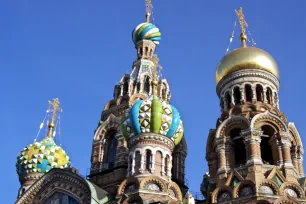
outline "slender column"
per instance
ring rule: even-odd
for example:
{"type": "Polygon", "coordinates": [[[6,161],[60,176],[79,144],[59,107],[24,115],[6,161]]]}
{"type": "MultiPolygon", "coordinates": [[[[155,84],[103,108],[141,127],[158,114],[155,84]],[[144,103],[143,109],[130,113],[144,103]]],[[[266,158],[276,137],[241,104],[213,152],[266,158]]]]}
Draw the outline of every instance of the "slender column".
{"type": "Polygon", "coordinates": [[[166,172],[165,171],[165,157],[166,156],[162,155],[162,161],[161,168],[162,176],[164,176],[166,172]]]}
{"type": "Polygon", "coordinates": [[[232,89],[231,93],[230,91],[231,99],[231,107],[235,106],[234,92],[233,94],[234,90],[232,89]]]}
{"type": "Polygon", "coordinates": [[[294,149],[291,151],[291,155],[292,163],[295,169],[299,172],[299,168],[297,160],[297,147],[296,146],[292,148],[294,149]]]}
{"type": "Polygon", "coordinates": [[[226,150],[224,139],[219,139],[217,142],[216,140],[217,144],[217,151],[216,149],[218,156],[218,174],[223,173],[227,172],[226,171],[226,159],[225,148],[226,150]]]}
{"type": "Polygon", "coordinates": [[[299,146],[297,150],[297,161],[298,171],[300,175],[300,176],[304,176],[303,160],[303,155],[304,151],[302,147],[299,146]]]}
{"type": "Polygon", "coordinates": [[[252,91],[252,103],[256,103],[257,101],[256,91],[256,87],[251,86],[253,87],[251,87],[252,91]]]}
{"type": "Polygon", "coordinates": [[[264,97],[263,101],[266,105],[268,103],[267,96],[266,91],[267,93],[267,88],[263,88],[263,97],[264,97]]]}
{"type": "Polygon", "coordinates": [[[139,172],[142,173],[144,172],[145,166],[145,160],[144,162],[145,158],[145,152],[143,153],[141,153],[140,167],[139,172]]]}
{"type": "Polygon", "coordinates": [[[242,87],[240,87],[241,99],[241,104],[244,104],[245,102],[245,95],[244,88],[242,87]]]}
{"type": "Polygon", "coordinates": [[[152,158],[151,165],[150,169],[151,173],[154,173],[155,169],[155,157],[156,153],[152,153],[152,158]]]}
{"type": "Polygon", "coordinates": [[[128,85],[128,93],[127,91],[128,96],[132,95],[130,94],[131,92],[130,88],[131,89],[130,83],[130,79],[127,81],[128,85]]]}
{"type": "Polygon", "coordinates": [[[123,84],[121,84],[120,87],[120,96],[123,96],[123,84]]]}
{"type": "Polygon", "coordinates": [[[133,152],[132,161],[131,174],[132,176],[135,172],[135,161],[136,157],[135,152],[133,152]]]}
{"type": "Polygon", "coordinates": [[[100,154],[99,163],[100,161],[100,168],[98,169],[102,170],[103,159],[104,155],[104,149],[105,141],[107,140],[103,139],[100,143],[100,146],[99,147],[101,151],[100,154]]]}
{"type": "Polygon", "coordinates": [[[172,157],[170,157],[168,161],[168,165],[166,166],[168,166],[167,171],[167,175],[170,179],[172,176],[171,172],[172,166],[172,157]]]}

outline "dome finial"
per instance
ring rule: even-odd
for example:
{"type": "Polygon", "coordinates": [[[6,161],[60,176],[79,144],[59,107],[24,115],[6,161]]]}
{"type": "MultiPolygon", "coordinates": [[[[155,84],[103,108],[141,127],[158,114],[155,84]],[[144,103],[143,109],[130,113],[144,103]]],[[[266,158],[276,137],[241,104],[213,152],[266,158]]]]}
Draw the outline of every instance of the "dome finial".
{"type": "Polygon", "coordinates": [[[47,136],[52,137],[53,130],[55,126],[55,120],[57,113],[57,111],[62,112],[62,110],[59,105],[60,105],[59,99],[58,98],[54,98],[56,99],[53,99],[53,103],[52,101],[49,101],[50,106],[52,107],[51,110],[52,114],[51,116],[51,120],[49,124],[48,123],[49,130],[47,136]]]}
{"type": "Polygon", "coordinates": [[[247,47],[246,42],[247,40],[246,29],[248,26],[247,22],[245,20],[244,15],[242,11],[242,7],[241,7],[237,10],[239,11],[235,10],[235,12],[239,20],[240,27],[241,31],[240,39],[242,44],[240,45],[243,47],[247,47]]]}
{"type": "Polygon", "coordinates": [[[150,23],[150,18],[152,10],[152,6],[153,8],[151,1],[152,0],[146,0],[146,22],[149,23],[150,23]]]}

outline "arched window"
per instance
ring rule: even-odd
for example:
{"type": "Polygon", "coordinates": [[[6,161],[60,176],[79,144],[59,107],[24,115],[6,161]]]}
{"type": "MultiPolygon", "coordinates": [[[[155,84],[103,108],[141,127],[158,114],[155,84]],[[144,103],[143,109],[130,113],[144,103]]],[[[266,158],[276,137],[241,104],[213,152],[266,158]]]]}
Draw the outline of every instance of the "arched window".
{"type": "Polygon", "coordinates": [[[231,97],[228,91],[226,94],[226,99],[225,97],[226,101],[226,106],[227,110],[230,110],[231,106],[231,97]]]}
{"type": "Polygon", "coordinates": [[[151,168],[152,152],[149,150],[147,150],[146,153],[146,169],[150,169],[151,168]]]}
{"type": "Polygon", "coordinates": [[[266,125],[265,125],[261,127],[261,129],[263,132],[263,134],[261,138],[260,149],[261,147],[261,157],[264,164],[274,165],[275,163],[272,152],[272,148],[270,144],[269,143],[270,138],[275,134],[275,131],[273,127],[266,125]]]}
{"type": "Polygon", "coordinates": [[[246,102],[252,102],[252,98],[253,94],[252,90],[251,85],[247,84],[246,86],[245,84],[245,98],[246,102]]]}
{"type": "Polygon", "coordinates": [[[263,94],[263,87],[260,85],[256,85],[256,91],[257,101],[259,101],[263,102],[264,97],[263,94]]]}
{"type": "Polygon", "coordinates": [[[149,94],[150,90],[150,78],[147,76],[146,75],[144,82],[145,80],[144,85],[144,92],[148,94],[149,94]]]}
{"type": "Polygon", "coordinates": [[[272,105],[272,92],[271,88],[268,87],[266,93],[267,100],[268,104],[272,105]]]}
{"type": "Polygon", "coordinates": [[[141,87],[141,85],[139,81],[137,84],[137,91],[139,94],[141,87]]]}
{"type": "Polygon", "coordinates": [[[137,173],[141,173],[139,171],[141,167],[141,155],[139,151],[138,150],[135,154],[135,172],[137,173]]]}
{"type": "Polygon", "coordinates": [[[104,156],[103,163],[107,164],[107,168],[113,168],[115,164],[116,160],[116,155],[118,143],[116,136],[115,138],[116,131],[112,131],[112,130],[107,133],[106,134],[106,139],[104,156]]]}
{"type": "Polygon", "coordinates": [[[234,90],[234,100],[235,104],[240,104],[241,102],[241,95],[240,88],[239,87],[235,87],[234,90]]]}
{"type": "Polygon", "coordinates": [[[220,100],[220,106],[223,112],[224,108],[224,99],[222,97],[220,100]]]}
{"type": "Polygon", "coordinates": [[[229,132],[229,136],[230,136],[233,142],[233,146],[234,154],[235,161],[233,165],[234,167],[235,168],[246,164],[246,158],[247,160],[246,154],[246,150],[245,145],[243,139],[243,137],[239,134],[241,133],[241,129],[239,128],[234,128],[229,132]]]}
{"type": "Polygon", "coordinates": [[[128,92],[128,87],[129,87],[128,83],[128,79],[126,79],[124,80],[123,91],[123,95],[126,95],[128,92]]]}

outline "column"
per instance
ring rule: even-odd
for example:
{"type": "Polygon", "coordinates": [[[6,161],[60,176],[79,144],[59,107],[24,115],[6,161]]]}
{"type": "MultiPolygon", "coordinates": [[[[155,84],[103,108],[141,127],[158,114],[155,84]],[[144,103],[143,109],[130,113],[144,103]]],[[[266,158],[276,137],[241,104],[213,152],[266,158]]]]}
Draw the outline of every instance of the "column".
{"type": "Polygon", "coordinates": [[[247,154],[247,160],[248,158],[247,164],[262,164],[261,153],[260,147],[262,131],[260,130],[253,129],[251,130],[245,131],[240,134],[242,134],[244,138],[244,142],[246,146],[247,154]]]}
{"type": "Polygon", "coordinates": [[[234,92],[233,88],[230,94],[231,96],[231,107],[235,106],[235,104],[234,93],[232,92],[234,92]]]}
{"type": "Polygon", "coordinates": [[[156,153],[152,153],[152,158],[151,165],[150,169],[151,173],[154,173],[155,169],[155,157],[156,153]]]}
{"type": "Polygon", "coordinates": [[[244,104],[245,100],[245,96],[244,89],[243,87],[240,87],[241,99],[241,104],[244,104]]]}
{"type": "Polygon", "coordinates": [[[256,103],[257,102],[256,89],[256,85],[255,87],[253,86],[251,87],[252,91],[252,103],[256,103]]]}
{"type": "Polygon", "coordinates": [[[133,152],[132,161],[131,174],[132,176],[135,172],[135,156],[136,158],[135,152],[133,152]]]}
{"type": "Polygon", "coordinates": [[[293,167],[292,163],[290,150],[291,144],[290,139],[289,141],[287,133],[280,133],[281,138],[280,140],[282,148],[283,157],[284,163],[284,167],[293,167]]]}
{"type": "Polygon", "coordinates": [[[168,161],[168,163],[167,168],[168,166],[167,171],[167,175],[171,180],[172,173],[171,175],[172,163],[172,157],[170,157],[168,161]]]}
{"type": "Polygon", "coordinates": [[[144,162],[145,158],[145,152],[142,152],[141,154],[140,167],[139,172],[142,173],[144,172],[145,168],[145,160],[144,162]]]}
{"type": "Polygon", "coordinates": [[[127,95],[130,96],[132,91],[129,89],[131,89],[130,78],[127,82],[128,84],[128,90],[127,95]]]}
{"type": "Polygon", "coordinates": [[[226,161],[225,148],[225,144],[221,144],[217,145],[218,163],[219,161],[218,166],[218,174],[226,172],[226,161]]]}
{"type": "Polygon", "coordinates": [[[297,148],[295,145],[292,149],[291,153],[290,151],[291,155],[292,163],[294,167],[297,171],[298,172],[299,172],[299,168],[297,160],[297,148]]]}
{"type": "Polygon", "coordinates": [[[297,161],[298,171],[300,175],[300,176],[304,176],[303,160],[303,155],[304,151],[302,147],[299,146],[297,150],[297,161]]]}
{"type": "Polygon", "coordinates": [[[120,96],[123,96],[123,84],[120,84],[120,96]]]}
{"type": "Polygon", "coordinates": [[[268,103],[267,96],[266,92],[267,94],[267,89],[265,86],[263,89],[263,98],[264,96],[263,101],[266,105],[268,103]]]}
{"type": "Polygon", "coordinates": [[[225,100],[223,96],[224,109],[225,112],[228,111],[227,105],[227,101],[226,98],[225,100]]]}
{"type": "Polygon", "coordinates": [[[161,167],[162,171],[161,169],[162,173],[162,176],[164,176],[166,172],[165,171],[165,157],[162,153],[162,162],[161,167]]]}

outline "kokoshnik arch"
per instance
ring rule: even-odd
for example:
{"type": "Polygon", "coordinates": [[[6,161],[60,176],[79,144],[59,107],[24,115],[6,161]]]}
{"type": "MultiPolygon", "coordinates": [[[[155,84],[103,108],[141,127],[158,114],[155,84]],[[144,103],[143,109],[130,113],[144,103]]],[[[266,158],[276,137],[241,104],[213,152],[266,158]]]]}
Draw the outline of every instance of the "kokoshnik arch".
{"type": "Polygon", "coordinates": [[[35,141],[22,150],[17,159],[16,167],[21,185],[18,194],[17,204],[84,204],[121,203],[125,204],[152,203],[182,203],[186,204],[201,203],[287,203],[292,204],[305,202],[305,182],[303,164],[303,146],[298,132],[294,124],[289,122],[279,108],[279,70],[276,62],[270,54],[256,47],[247,47],[247,25],[241,8],[236,12],[241,28],[241,47],[229,53],[219,62],[216,72],[217,94],[220,99],[221,116],[217,121],[216,128],[210,130],[207,140],[206,156],[209,172],[205,174],[201,186],[201,191],[206,199],[194,199],[188,191],[185,181],[185,161],[187,154],[187,146],[184,134],[184,126],[178,110],[170,104],[171,94],[167,80],[159,77],[158,72],[160,68],[159,59],[155,53],[162,37],[158,27],[150,22],[152,6],[151,1],[146,0],[146,21],[136,26],[132,33],[132,39],[135,45],[137,57],[133,64],[131,73],[123,75],[119,84],[115,85],[113,98],[104,106],[98,126],[95,132],[92,147],[90,175],[86,178],[79,175],[77,169],[70,167],[70,160],[66,152],[54,142],[55,131],[59,123],[60,104],[58,98],[51,102],[45,118],[49,118],[48,132],[45,138],[39,142],[35,141]]]}

